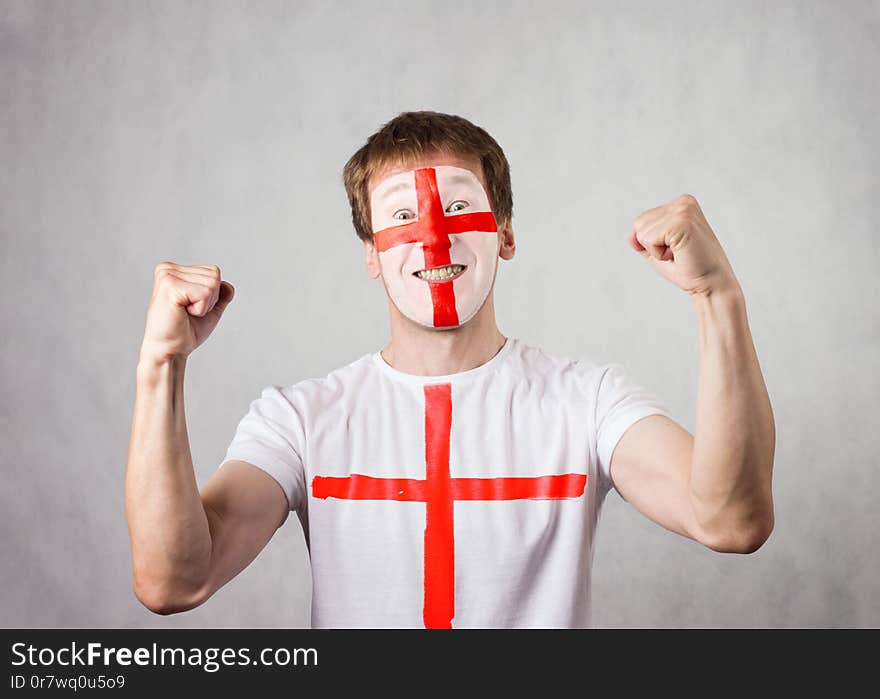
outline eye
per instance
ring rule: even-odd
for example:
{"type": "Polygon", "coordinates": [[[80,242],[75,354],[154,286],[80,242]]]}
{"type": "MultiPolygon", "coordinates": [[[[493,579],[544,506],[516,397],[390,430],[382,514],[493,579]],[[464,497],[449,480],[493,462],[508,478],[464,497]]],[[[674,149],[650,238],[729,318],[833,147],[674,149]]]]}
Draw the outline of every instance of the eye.
{"type": "Polygon", "coordinates": [[[399,220],[407,220],[415,218],[415,214],[411,210],[405,209],[400,209],[393,214],[393,218],[399,220]]]}
{"type": "Polygon", "coordinates": [[[447,207],[446,211],[447,213],[460,211],[468,207],[468,202],[461,200],[456,200],[447,207]]]}

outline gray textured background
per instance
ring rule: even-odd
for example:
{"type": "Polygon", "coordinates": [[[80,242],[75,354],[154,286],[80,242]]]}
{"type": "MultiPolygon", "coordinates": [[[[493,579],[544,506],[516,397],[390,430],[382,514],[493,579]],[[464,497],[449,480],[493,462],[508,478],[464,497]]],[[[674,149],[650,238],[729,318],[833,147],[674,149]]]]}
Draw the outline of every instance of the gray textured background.
{"type": "Polygon", "coordinates": [[[461,114],[488,128],[506,150],[512,166],[518,255],[499,272],[497,299],[501,331],[561,355],[620,362],[667,401],[682,424],[693,431],[698,359],[696,318],[687,296],[661,278],[625,243],[635,216],[684,192],[694,193],[732,261],[746,294],[749,318],[777,420],[776,530],[754,556],[719,555],[654,525],[612,493],[600,523],[594,573],[594,620],[598,626],[880,626],[878,480],[878,201],[880,6],[877,2],[682,2],[532,3],[412,2],[0,2],[0,231],[2,235],[2,530],[0,534],[0,622],[6,627],[308,626],[310,579],[302,532],[293,516],[251,566],[198,610],[171,617],[152,616],[132,596],[123,481],[134,394],[134,373],[155,263],[219,264],[238,292],[216,333],[189,361],[186,392],[188,425],[200,484],[216,469],[240,418],[262,387],[321,375],[383,345],[388,333],[383,290],[365,274],[340,178],[342,164],[375,128],[402,110],[427,108],[461,114]]]}

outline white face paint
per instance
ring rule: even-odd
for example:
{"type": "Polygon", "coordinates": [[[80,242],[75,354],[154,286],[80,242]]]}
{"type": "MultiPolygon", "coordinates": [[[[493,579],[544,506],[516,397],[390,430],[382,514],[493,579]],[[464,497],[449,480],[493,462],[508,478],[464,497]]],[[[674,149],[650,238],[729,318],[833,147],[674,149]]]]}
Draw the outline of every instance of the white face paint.
{"type": "Polygon", "coordinates": [[[390,298],[403,315],[424,326],[434,328],[454,328],[468,322],[483,305],[493,285],[498,259],[496,222],[491,212],[488,196],[476,175],[468,169],[444,165],[410,170],[393,175],[379,182],[371,194],[371,221],[383,279],[390,298]]]}

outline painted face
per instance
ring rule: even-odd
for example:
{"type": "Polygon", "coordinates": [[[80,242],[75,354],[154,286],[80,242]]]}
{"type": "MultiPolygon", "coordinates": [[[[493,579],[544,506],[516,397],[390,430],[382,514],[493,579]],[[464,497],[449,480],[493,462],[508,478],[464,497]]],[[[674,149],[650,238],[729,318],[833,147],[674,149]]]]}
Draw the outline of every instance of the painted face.
{"type": "Polygon", "coordinates": [[[391,300],[404,315],[423,326],[434,328],[455,328],[469,321],[483,305],[492,287],[497,267],[497,225],[487,195],[476,175],[468,169],[444,165],[400,172],[383,180],[374,188],[371,197],[371,221],[383,279],[391,300]]]}

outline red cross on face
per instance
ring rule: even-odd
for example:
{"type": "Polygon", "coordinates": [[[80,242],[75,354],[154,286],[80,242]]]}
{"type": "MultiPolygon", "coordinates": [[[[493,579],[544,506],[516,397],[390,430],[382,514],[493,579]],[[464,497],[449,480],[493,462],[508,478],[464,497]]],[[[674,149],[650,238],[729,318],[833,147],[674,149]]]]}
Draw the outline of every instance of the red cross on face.
{"type": "MultiPolygon", "coordinates": [[[[425,270],[452,264],[450,253],[451,244],[450,235],[472,232],[497,232],[496,222],[491,210],[459,214],[447,214],[444,209],[439,191],[435,167],[416,169],[414,175],[418,206],[417,218],[411,222],[382,229],[373,235],[377,251],[381,253],[394,247],[411,243],[421,243],[424,254],[425,270]]],[[[424,282],[429,286],[433,306],[435,327],[451,327],[459,325],[453,280],[424,282]]]]}
{"type": "Polygon", "coordinates": [[[453,510],[455,500],[501,500],[578,498],[584,493],[587,474],[568,474],[531,477],[485,478],[451,478],[449,464],[452,409],[451,383],[425,385],[425,479],[381,478],[358,474],[342,477],[315,476],[311,484],[314,498],[336,498],[356,500],[386,500],[426,502],[426,526],[424,534],[424,597],[423,620],[426,628],[451,628],[454,611],[454,529],[453,510]]]}

